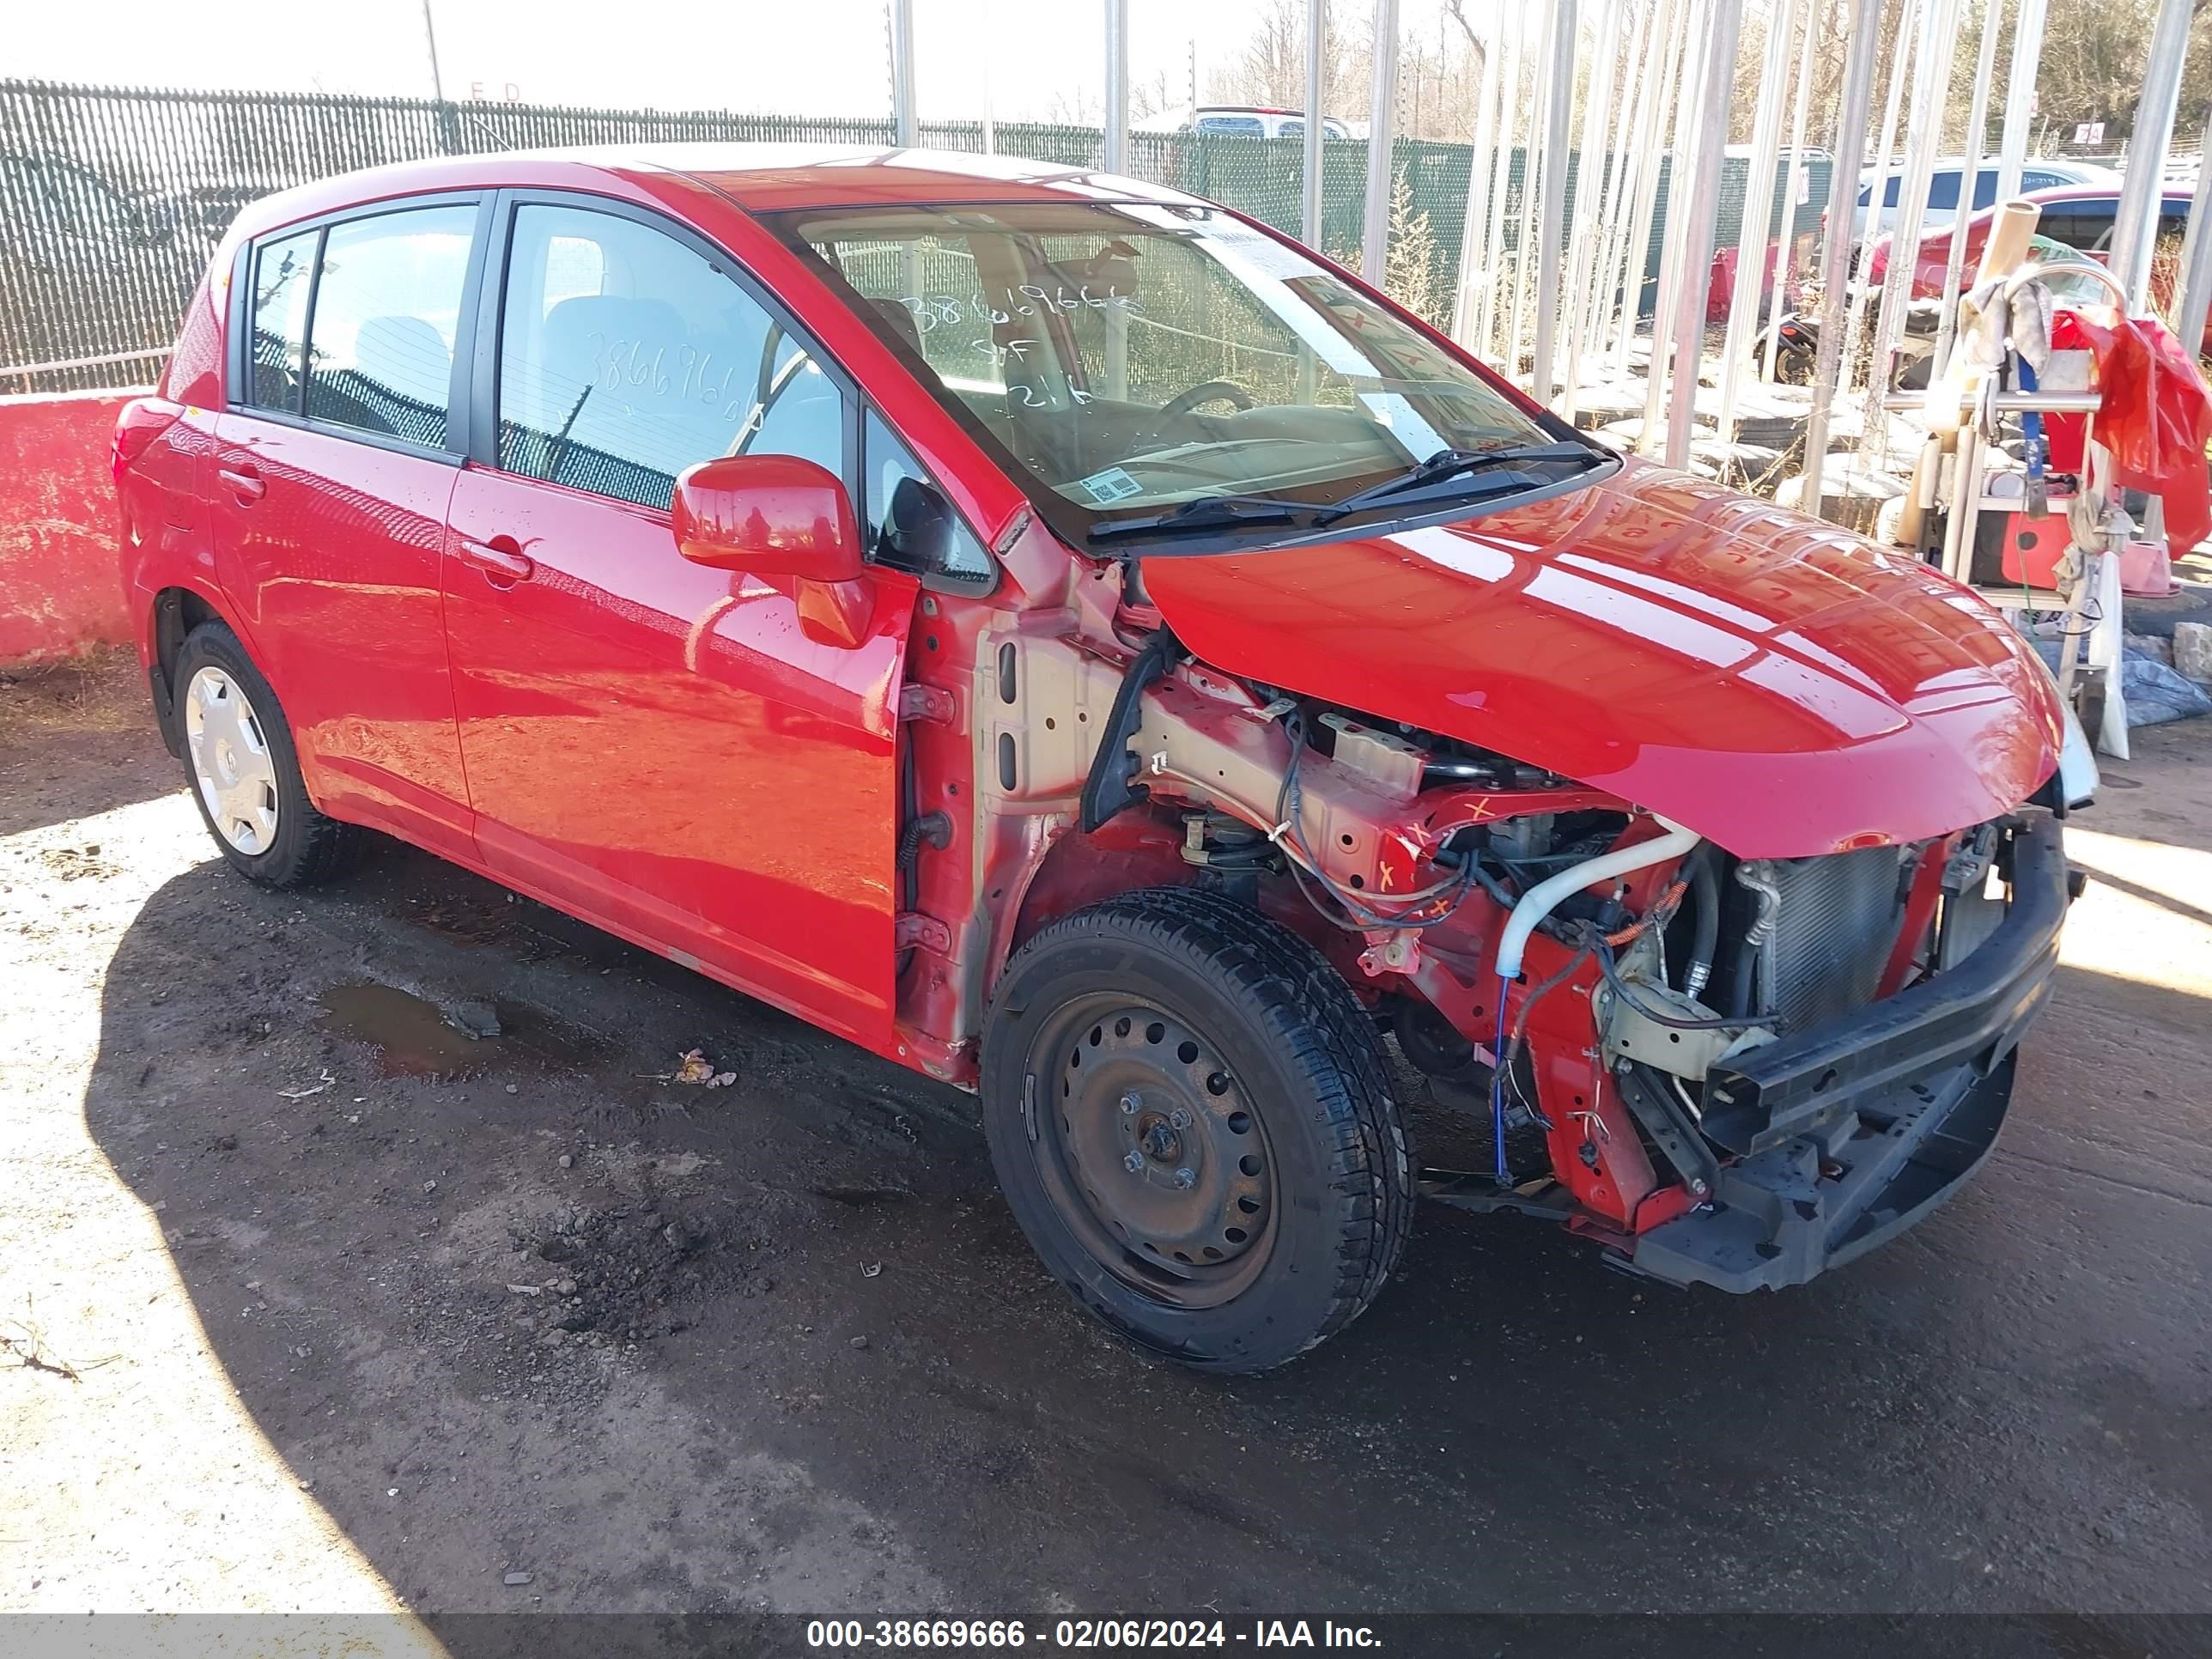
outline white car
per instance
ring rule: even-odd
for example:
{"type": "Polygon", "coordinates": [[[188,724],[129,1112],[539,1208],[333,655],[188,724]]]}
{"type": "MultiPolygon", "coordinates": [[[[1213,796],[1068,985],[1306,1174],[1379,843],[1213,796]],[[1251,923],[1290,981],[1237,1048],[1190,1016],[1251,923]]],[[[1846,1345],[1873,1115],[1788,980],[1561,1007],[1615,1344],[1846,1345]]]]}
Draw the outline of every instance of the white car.
{"type": "MultiPolygon", "coordinates": [[[[2023,166],[2020,194],[2074,185],[2106,185],[2118,188],[2119,174],[2100,165],[2045,158],[2032,158],[2023,166]]],[[[1932,174],[1922,227],[1931,229],[1948,223],[1959,214],[1961,184],[1967,168],[1962,157],[1939,160],[1932,174]]],[[[1865,235],[1870,200],[1878,171],[1886,171],[1882,204],[1875,222],[1878,228],[1888,228],[1898,221],[1903,167],[1901,160],[1885,170],[1869,169],[1862,173],[1853,217],[1853,236],[1865,235]]],[[[1969,213],[1990,206],[1996,200],[1999,169],[1994,161],[1984,161],[1977,175],[1969,213]]]]}
{"type": "MultiPolygon", "coordinates": [[[[1306,118],[1302,111],[1267,106],[1198,106],[1184,128],[1208,133],[1268,138],[1304,135],[1306,118]]],[[[1321,120],[1324,136],[1332,138],[1349,138],[1355,136],[1342,120],[1324,116],[1321,120]]]]}

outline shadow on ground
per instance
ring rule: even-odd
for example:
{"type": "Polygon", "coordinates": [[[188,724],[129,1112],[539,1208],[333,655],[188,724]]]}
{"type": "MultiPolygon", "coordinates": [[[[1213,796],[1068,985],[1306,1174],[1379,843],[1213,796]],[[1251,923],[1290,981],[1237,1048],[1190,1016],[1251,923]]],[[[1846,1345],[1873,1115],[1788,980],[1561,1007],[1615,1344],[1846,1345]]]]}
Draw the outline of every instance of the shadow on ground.
{"type": "MultiPolygon", "coordinates": [[[[2212,1038],[2196,999],[2140,1006],[2074,972],[2030,1048],[2014,1124],[1983,1177],[1939,1217],[1856,1267],[1794,1293],[1735,1300],[1638,1285],[1532,1224],[1425,1212],[1401,1280],[1344,1338],[1268,1378],[1221,1383],[1147,1363],[1091,1329],[1035,1265],[999,1200],[967,1100],[449,867],[395,847],[346,885],[316,896],[266,894],[208,863],[154,891],[107,966],[99,1051],[83,1109],[95,1142],[162,1224],[208,1338],[258,1428],[369,1561],[411,1605],[435,1615],[509,1607],[647,1612],[963,1610],[1242,1615],[1293,1607],[2149,1609],[2211,1604],[2204,1331],[2212,1190],[2200,1102],[2135,1079],[2126,1033],[2141,1012],[2201,1081],[2212,1038]],[[369,982],[441,1008],[493,1003],[503,1031],[426,1069],[373,1026],[334,1030],[325,999],[369,982]],[[694,1046],[738,1081],[712,1091],[661,1079],[694,1046]]],[[[1446,1152],[1465,1131],[1431,1112],[1425,1150],[1446,1152]]]]}

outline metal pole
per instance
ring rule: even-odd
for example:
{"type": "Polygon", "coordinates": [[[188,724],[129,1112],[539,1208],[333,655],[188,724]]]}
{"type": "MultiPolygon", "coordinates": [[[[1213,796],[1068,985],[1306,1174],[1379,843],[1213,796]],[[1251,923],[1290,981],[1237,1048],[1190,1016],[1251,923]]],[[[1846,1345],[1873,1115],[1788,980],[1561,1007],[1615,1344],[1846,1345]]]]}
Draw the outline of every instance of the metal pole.
{"type": "Polygon", "coordinates": [[[1303,202],[1303,240],[1318,252],[1322,244],[1322,167],[1323,45],[1326,27],[1327,0],[1309,0],[1305,58],[1303,202]]]}
{"type": "Polygon", "coordinates": [[[913,148],[917,144],[918,129],[915,89],[913,0],[889,0],[890,27],[890,64],[894,144],[900,148],[913,148]]]}
{"type": "Polygon", "coordinates": [[[445,102],[439,55],[432,13],[432,0],[422,0],[422,19],[435,101],[441,105],[445,102]]]}
{"type": "Polygon", "coordinates": [[[2034,94],[2043,39],[2047,0],[2019,0],[2001,141],[2001,157],[1996,200],[2003,203],[2018,195],[2033,113],[2034,94]]]}
{"type": "MultiPolygon", "coordinates": [[[[1620,9],[1610,0],[1598,0],[1592,16],[1595,57],[1586,97],[1578,149],[1573,233],[1569,241],[1570,255],[1565,291],[1559,301],[1566,317],[1565,364],[1553,406],[1564,419],[1573,420],[1588,330],[1588,290],[1601,236],[1598,229],[1601,196],[1606,182],[1606,158],[1614,105],[1614,80],[1622,46],[1613,27],[1620,9]]],[[[1566,70],[1571,86],[1573,65],[1571,58],[1566,70]]]]}
{"type": "MultiPolygon", "coordinates": [[[[1853,384],[1857,347],[1871,291],[1863,275],[1881,231],[1880,225],[1890,173],[1889,159],[1893,148],[1904,90],[1914,55],[1915,33],[1908,26],[1912,0],[1905,0],[1893,49],[1879,149],[1870,171],[1866,221],[1859,237],[1860,257],[1853,270],[1863,276],[1851,302],[1843,342],[1843,384],[1853,384]]],[[[1848,196],[1843,208],[1846,216],[1856,212],[1857,183],[1856,178],[1843,182],[1848,196]]],[[[1920,0],[1923,13],[1933,0],[1920,0]]]]}
{"type": "Polygon", "coordinates": [[[2198,174],[2182,255],[2183,281],[2179,309],[2176,316],[2174,331],[2178,338],[2195,349],[2203,338],[2209,308],[2212,310],[2212,232],[2206,229],[2207,213],[2212,213],[2212,120],[2209,120],[2201,143],[2198,174]]]}
{"type": "MultiPolygon", "coordinates": [[[[1566,181],[1566,137],[1553,147],[1550,137],[1559,118],[1559,60],[1566,60],[1568,98],[1575,92],[1575,44],[1571,34],[1564,54],[1559,49],[1559,14],[1573,6],[1575,0],[1544,0],[1544,52],[1535,65],[1535,106],[1528,134],[1528,179],[1522,188],[1522,237],[1513,268],[1513,349],[1505,356],[1510,366],[1519,363],[1522,313],[1531,309],[1540,319],[1544,313],[1544,273],[1558,279],[1560,261],[1558,244],[1544,234],[1544,214],[1551,204],[1551,180],[1566,181]]],[[[1528,386],[1547,384],[1547,374],[1536,368],[1533,329],[1528,353],[1528,386]]],[[[1553,301],[1553,316],[1558,316],[1558,301],[1553,301]]]]}
{"type": "Polygon", "coordinates": [[[1454,339],[1472,351],[1481,349],[1475,337],[1477,281],[1487,281],[1487,265],[1493,256],[1493,246],[1482,240],[1481,228],[1488,220],[1492,191],[1503,189],[1497,154],[1504,50],[1502,24],[1486,44],[1462,222],[1451,331],[1454,339]]]}
{"type": "Polygon", "coordinates": [[[1498,264],[1502,258],[1507,199],[1510,190],[1516,116],[1519,96],[1522,49],[1528,13],[1518,9],[1501,20],[1503,65],[1497,124],[1494,181],[1490,201],[1487,261],[1473,348],[1486,356],[1493,355],[1498,287],[1498,264]]]}
{"type": "MultiPolygon", "coordinates": [[[[1655,27],[1659,0],[1625,0],[1632,19],[1631,36],[1622,65],[1626,77],[1620,99],[1610,100],[1618,106],[1618,124],[1598,164],[1604,170],[1594,231],[1593,266],[1582,291],[1582,337],[1601,354],[1615,294],[1622,222],[1632,183],[1640,176],[1638,149],[1654,58],[1659,48],[1655,27]]],[[[1589,160],[1585,156],[1583,176],[1588,177],[1589,160]]],[[[1571,348],[1578,358],[1583,348],[1571,348]]]]}
{"type": "MultiPolygon", "coordinates": [[[[1823,507],[1823,475],[1832,405],[1837,392],[1847,285],[1853,242],[1849,234],[1830,234],[1823,251],[1821,316],[1810,414],[1806,435],[1800,507],[1808,514],[1820,516],[1823,507]]],[[[1863,166],[1871,104],[1880,0],[1850,0],[1847,55],[1839,99],[1837,147],[1832,175],[1832,203],[1837,184],[1849,189],[1863,166]]],[[[1839,224],[1831,206],[1831,230],[1848,232],[1848,219],[1839,224]]],[[[1848,214],[1850,198],[1847,195],[1838,205],[1848,214]]]]}
{"type": "Polygon", "coordinates": [[[1399,0],[1375,0],[1373,16],[1372,86],[1367,153],[1362,273],[1370,283],[1382,288],[1386,276],[1393,137],[1399,48],[1399,0]]]}
{"type": "Polygon", "coordinates": [[[1539,217],[1540,246],[1533,345],[1532,392],[1538,401],[1549,405],[1555,395],[1558,368],[1554,354],[1560,295],[1569,143],[1578,30],[1576,0],[1552,0],[1553,30],[1548,55],[1552,80],[1547,97],[1544,167],[1539,217]]]}
{"type": "Polygon", "coordinates": [[[1685,38],[1672,138],[1668,152],[1668,204],[1661,234],[1660,265],[1652,321],[1644,421],[1638,440],[1638,453],[1649,453],[1659,430],[1661,409],[1667,402],[1668,377],[1672,359],[1668,341],[1680,277],[1689,207],[1694,191],[1688,181],[1695,167],[1690,157],[1697,121],[1698,96],[1704,82],[1703,64],[1711,43],[1711,0],[1692,0],[1686,14],[1685,38]]]}
{"type": "Polygon", "coordinates": [[[1127,171],[1128,88],[1127,0],[1104,0],[1105,102],[1103,139],[1103,165],[1105,172],[1117,173],[1127,171]]]}
{"type": "MultiPolygon", "coordinates": [[[[1774,301],[1770,308],[1762,380],[1771,385],[1775,379],[1784,287],[1796,270],[1796,224],[1799,200],[1806,192],[1807,167],[1804,148],[1814,44],[1826,0],[1811,0],[1803,7],[1804,21],[1792,118],[1790,143],[1791,165],[1784,194],[1782,228],[1773,267],[1774,301]]],[[[1832,174],[1830,216],[1832,223],[1834,181],[1832,174]]]]}
{"type": "Polygon", "coordinates": [[[1960,193],[1947,238],[1946,272],[1936,343],[1930,369],[1930,386],[1943,375],[1955,340],[1957,302],[1962,283],[1966,222],[1977,206],[1990,82],[1992,79],[1996,38],[2002,20],[2002,0],[1986,0],[1982,33],[1970,101],[1960,193]]]}
{"type": "Polygon", "coordinates": [[[993,38],[990,0],[979,0],[979,19],[981,33],[976,44],[977,60],[981,77],[981,139],[984,154],[996,154],[995,131],[990,69],[990,42],[993,38]]]}
{"type": "Polygon", "coordinates": [[[1543,166],[1542,134],[1547,124],[1547,105],[1551,85],[1547,60],[1551,49],[1552,2],[1546,0],[1544,4],[1523,10],[1524,27],[1532,32],[1534,52],[1530,59],[1528,125],[1524,143],[1522,189],[1516,214],[1512,278],[1504,313],[1504,330],[1500,366],[1510,378],[1520,378],[1522,307],[1530,289],[1529,254],[1535,243],[1537,201],[1540,193],[1543,166]]]}
{"type": "Polygon", "coordinates": [[[1622,295],[1619,329],[1613,349],[1616,372],[1626,372],[1638,324],[1645,272],[1648,269],[1666,132],[1673,115],[1680,67],[1693,0],[1656,0],[1660,9],[1653,26],[1653,50],[1657,55],[1648,72],[1653,76],[1650,100],[1636,138],[1637,188],[1631,216],[1623,227],[1624,248],[1617,268],[1621,272],[1622,295]]]}
{"type": "Polygon", "coordinates": [[[2141,310],[2145,304],[2157,230],[2166,160],[2171,140],[2193,9],[2191,0],[2162,0],[2149,44],[2148,64],[2130,144],[2112,245],[2111,270],[2129,296],[2130,310],[2141,310]]]}
{"type": "Polygon", "coordinates": [[[1960,0],[1932,0],[1920,49],[1921,63],[1916,76],[1898,219],[1893,226],[1869,368],[1863,453],[1888,457],[1890,425],[1881,405],[1893,374],[1893,360],[1902,338],[1938,148],[1958,29],[1960,0]]]}
{"type": "Polygon", "coordinates": [[[1688,459],[1716,230],[1730,92],[1740,29],[1742,0],[1714,0],[1705,64],[1691,204],[1685,228],[1684,262],[1672,327],[1676,362],[1663,458],[1670,467],[1681,468],[1688,459]]]}
{"type": "Polygon", "coordinates": [[[1774,197],[1786,69],[1796,15],[1796,0],[1778,0],[1770,14],[1737,244],[1737,254],[1718,383],[1717,434],[1723,446],[1734,442],[1738,387],[1747,355],[1755,356],[1760,289],[1771,264],[1767,253],[1775,208],[1774,197]]]}

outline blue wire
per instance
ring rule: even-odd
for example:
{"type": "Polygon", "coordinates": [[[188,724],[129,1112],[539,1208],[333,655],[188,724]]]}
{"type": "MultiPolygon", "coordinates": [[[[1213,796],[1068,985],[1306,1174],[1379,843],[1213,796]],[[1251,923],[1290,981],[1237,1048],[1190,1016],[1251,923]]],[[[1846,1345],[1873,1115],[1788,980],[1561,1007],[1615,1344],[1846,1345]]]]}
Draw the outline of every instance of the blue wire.
{"type": "Polygon", "coordinates": [[[1504,1086],[1504,1083],[1507,995],[1512,981],[1501,975],[1497,1010],[1497,1035],[1493,1052],[1495,1059],[1491,1094],[1495,1161],[1495,1180],[1501,1188],[1512,1185],[1505,1147],[1504,1086]]]}

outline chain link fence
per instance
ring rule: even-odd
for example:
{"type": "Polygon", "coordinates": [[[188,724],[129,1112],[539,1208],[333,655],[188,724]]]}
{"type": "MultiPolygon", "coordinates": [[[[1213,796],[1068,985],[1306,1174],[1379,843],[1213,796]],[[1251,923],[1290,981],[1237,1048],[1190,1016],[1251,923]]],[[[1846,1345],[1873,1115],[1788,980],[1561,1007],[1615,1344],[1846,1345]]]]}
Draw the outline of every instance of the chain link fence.
{"type": "MultiPolygon", "coordinates": [[[[274,191],[355,169],[432,156],[562,146],[696,141],[757,141],[890,147],[890,121],[257,93],[196,93],[0,81],[0,392],[131,386],[153,380],[186,299],[222,233],[244,205],[274,191]]],[[[1150,180],[1217,199],[1293,235],[1301,232],[1304,141],[1188,132],[1131,134],[1128,170],[1150,180]]],[[[1455,290],[1472,151],[1468,145],[1401,140],[1394,149],[1393,289],[1439,323],[1455,290]]],[[[1324,143],[1322,248],[1352,264],[1363,240],[1366,143],[1331,138],[1324,143]]],[[[1001,122],[994,134],[998,151],[1078,167],[1103,166],[1103,136],[1097,128],[1001,122]]],[[[1725,168],[1717,245],[1734,245],[1749,177],[1747,161],[1732,156],[1725,168]]],[[[1499,265],[1515,259],[1526,155],[1515,150],[1508,165],[1505,245],[1490,252],[1499,265]]],[[[923,145],[971,152],[984,148],[979,123],[923,123],[923,145]]],[[[1814,229],[1828,195],[1828,161],[1816,156],[1792,234],[1814,229]]],[[[1647,267],[1656,276],[1664,184],[1647,267]]],[[[1579,160],[1570,158],[1570,225],[1579,160]]],[[[1784,169],[1772,186],[1778,210],[1787,186],[1784,169]]]]}

